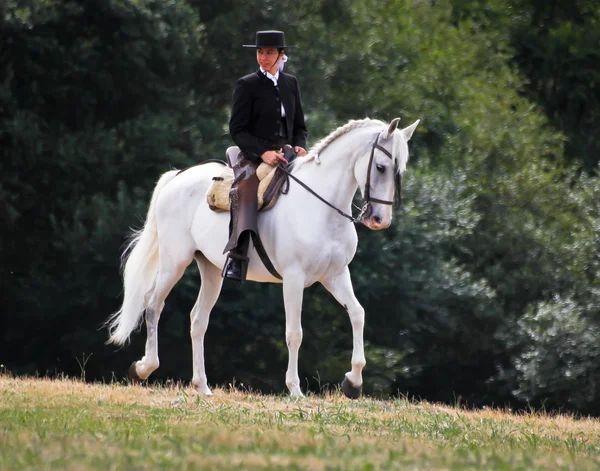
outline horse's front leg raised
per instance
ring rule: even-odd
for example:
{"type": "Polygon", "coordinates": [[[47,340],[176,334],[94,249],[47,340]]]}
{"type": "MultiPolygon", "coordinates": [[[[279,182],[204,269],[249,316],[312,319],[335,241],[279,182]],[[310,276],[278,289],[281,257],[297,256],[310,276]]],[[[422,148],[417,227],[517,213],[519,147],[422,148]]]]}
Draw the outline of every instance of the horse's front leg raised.
{"type": "Polygon", "coordinates": [[[283,290],[286,320],[286,341],[288,348],[288,366],[286,374],[286,384],[292,397],[304,397],[301,391],[298,370],[298,352],[302,341],[303,333],[301,325],[301,314],[304,286],[304,281],[298,278],[286,277],[283,283],[283,290]]]}
{"type": "Polygon", "coordinates": [[[353,350],[351,362],[352,369],[345,374],[345,378],[342,384],[342,389],[346,396],[350,398],[355,399],[359,397],[361,393],[363,381],[362,376],[362,371],[366,363],[364,351],[363,335],[365,312],[363,308],[355,297],[348,267],[345,267],[343,271],[336,275],[321,282],[324,286],[347,311],[351,322],[353,334],[353,350]]]}

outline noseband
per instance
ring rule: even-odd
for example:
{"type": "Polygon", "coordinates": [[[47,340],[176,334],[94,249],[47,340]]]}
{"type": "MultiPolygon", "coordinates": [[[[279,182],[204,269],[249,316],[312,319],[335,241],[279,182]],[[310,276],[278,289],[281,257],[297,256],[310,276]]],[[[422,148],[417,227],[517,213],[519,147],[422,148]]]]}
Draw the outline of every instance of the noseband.
{"type": "MultiPolygon", "coordinates": [[[[374,159],[375,148],[380,150],[393,161],[393,155],[378,143],[379,136],[378,134],[372,146],[369,160],[364,195],[359,214],[355,217],[347,214],[334,206],[315,192],[307,185],[301,181],[281,165],[278,168],[316,197],[324,203],[352,222],[356,223],[361,222],[364,217],[368,217],[372,211],[371,202],[388,205],[394,205],[395,201],[387,201],[371,197],[370,193],[371,187],[371,172],[374,159]]],[[[396,194],[397,196],[397,205],[401,204],[401,175],[397,174],[396,180],[397,188],[396,194]]]]}

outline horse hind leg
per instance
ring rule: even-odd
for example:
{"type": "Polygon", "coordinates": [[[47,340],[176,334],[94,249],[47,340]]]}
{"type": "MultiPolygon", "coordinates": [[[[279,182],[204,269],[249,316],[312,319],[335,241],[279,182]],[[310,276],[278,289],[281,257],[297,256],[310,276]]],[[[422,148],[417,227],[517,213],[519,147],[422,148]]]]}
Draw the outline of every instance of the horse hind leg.
{"type": "Polygon", "coordinates": [[[222,287],[223,279],[221,276],[221,270],[208,261],[202,253],[196,253],[196,261],[200,272],[201,282],[201,288],[196,302],[190,314],[191,322],[191,333],[193,356],[193,372],[192,385],[200,395],[211,395],[212,393],[207,383],[207,379],[205,370],[204,347],[204,338],[208,325],[210,313],[218,298],[222,287]]]}
{"type": "Polygon", "coordinates": [[[361,396],[363,382],[362,375],[362,371],[366,363],[364,351],[363,335],[365,314],[364,309],[355,297],[348,267],[346,267],[341,273],[322,282],[323,286],[333,295],[340,304],[346,308],[351,322],[353,334],[353,350],[351,362],[352,369],[345,374],[345,378],[342,384],[342,390],[346,396],[352,399],[356,399],[361,396]]]}
{"type": "Polygon", "coordinates": [[[174,286],[182,277],[192,257],[186,259],[182,257],[178,259],[170,256],[161,256],[156,282],[145,311],[145,320],[147,333],[147,337],[145,347],[145,353],[142,359],[133,363],[130,368],[129,375],[132,380],[143,380],[148,378],[152,372],[156,370],[159,366],[158,347],[158,325],[161,314],[165,304],[164,301],[174,286]]]}

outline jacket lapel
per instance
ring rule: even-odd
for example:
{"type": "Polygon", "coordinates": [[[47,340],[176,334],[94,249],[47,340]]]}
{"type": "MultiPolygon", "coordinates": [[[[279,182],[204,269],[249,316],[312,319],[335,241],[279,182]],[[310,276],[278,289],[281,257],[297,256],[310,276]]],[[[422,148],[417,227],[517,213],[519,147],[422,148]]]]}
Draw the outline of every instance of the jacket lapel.
{"type": "Polygon", "coordinates": [[[265,75],[259,68],[256,72],[256,74],[258,77],[260,82],[263,83],[264,83],[265,79],[266,81],[270,81],[269,80],[265,75]]]}
{"type": "Polygon", "coordinates": [[[292,137],[293,109],[293,97],[292,92],[289,88],[287,82],[285,74],[281,71],[278,82],[279,93],[286,113],[286,122],[288,134],[288,137],[291,141],[292,137]]]}

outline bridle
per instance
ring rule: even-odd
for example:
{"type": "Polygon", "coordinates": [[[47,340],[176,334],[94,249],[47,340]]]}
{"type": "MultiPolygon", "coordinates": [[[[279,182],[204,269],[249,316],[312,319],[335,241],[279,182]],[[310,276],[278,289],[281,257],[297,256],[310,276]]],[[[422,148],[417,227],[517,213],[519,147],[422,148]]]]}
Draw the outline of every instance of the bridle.
{"type": "Polygon", "coordinates": [[[370,203],[373,202],[388,205],[393,205],[396,203],[398,207],[401,202],[401,177],[399,173],[396,174],[396,184],[397,188],[395,192],[397,196],[396,202],[390,201],[383,200],[371,197],[370,193],[371,187],[371,172],[374,159],[375,148],[381,151],[393,161],[393,157],[390,152],[378,143],[379,135],[378,134],[372,146],[368,166],[363,201],[361,207],[361,212],[358,217],[362,218],[369,215],[372,209],[370,203]]]}
{"type": "Polygon", "coordinates": [[[371,172],[376,148],[381,151],[393,161],[393,157],[391,153],[378,143],[379,133],[371,147],[364,194],[359,214],[355,217],[344,212],[323,198],[319,195],[307,185],[293,175],[281,165],[278,168],[325,204],[334,209],[341,215],[354,223],[362,222],[362,219],[370,214],[372,210],[371,204],[372,202],[380,204],[393,205],[399,206],[401,203],[401,175],[397,172],[396,181],[397,188],[396,191],[397,201],[387,201],[372,197],[370,193],[371,187],[371,172]]]}

